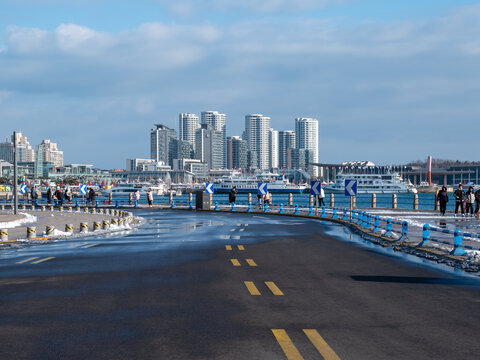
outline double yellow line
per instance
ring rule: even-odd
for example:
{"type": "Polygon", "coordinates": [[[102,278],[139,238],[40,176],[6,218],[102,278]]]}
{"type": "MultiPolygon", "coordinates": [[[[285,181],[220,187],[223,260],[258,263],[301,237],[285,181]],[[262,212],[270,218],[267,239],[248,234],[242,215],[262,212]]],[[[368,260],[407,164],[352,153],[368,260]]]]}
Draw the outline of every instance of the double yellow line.
{"type": "MultiPolygon", "coordinates": [[[[323,357],[326,360],[341,360],[335,352],[315,329],[303,329],[304,333],[317,350],[323,357]]],[[[286,356],[288,360],[302,360],[304,359],[284,329],[272,329],[272,332],[276,339],[286,356]]]]}

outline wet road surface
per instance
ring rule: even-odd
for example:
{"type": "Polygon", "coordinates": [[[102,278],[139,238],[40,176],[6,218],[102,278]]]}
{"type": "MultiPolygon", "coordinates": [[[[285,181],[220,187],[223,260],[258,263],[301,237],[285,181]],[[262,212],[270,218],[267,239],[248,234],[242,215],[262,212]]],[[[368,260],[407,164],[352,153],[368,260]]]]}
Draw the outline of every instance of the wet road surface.
{"type": "Polygon", "coordinates": [[[342,227],[313,220],[242,214],[200,213],[167,210],[137,213],[147,220],[139,230],[95,238],[81,238],[4,251],[0,256],[0,336],[2,340],[0,359],[340,359],[477,359],[480,352],[478,337],[480,333],[480,282],[475,278],[437,269],[413,257],[388,251],[366,244],[342,227]]]}

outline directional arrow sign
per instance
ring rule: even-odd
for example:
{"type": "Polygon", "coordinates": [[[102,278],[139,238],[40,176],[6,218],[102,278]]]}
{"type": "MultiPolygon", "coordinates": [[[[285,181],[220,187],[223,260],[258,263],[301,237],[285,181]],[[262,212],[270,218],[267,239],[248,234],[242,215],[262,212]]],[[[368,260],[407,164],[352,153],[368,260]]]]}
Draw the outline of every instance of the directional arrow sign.
{"type": "Polygon", "coordinates": [[[357,180],[347,179],[345,181],[345,196],[356,196],[357,194],[357,180]]]}
{"type": "Polygon", "coordinates": [[[87,186],[82,184],[81,186],[80,184],[79,190],[80,188],[80,192],[83,196],[84,195],[87,193],[87,186]]]}
{"type": "Polygon", "coordinates": [[[21,194],[25,194],[27,191],[27,185],[23,184],[24,185],[20,185],[19,189],[21,194]]]}
{"type": "Polygon", "coordinates": [[[206,183],[206,193],[209,194],[213,194],[214,192],[214,184],[212,183],[206,183]]]}
{"type": "Polygon", "coordinates": [[[267,189],[267,183],[258,183],[258,195],[266,195],[268,190],[267,189]]]}
{"type": "Polygon", "coordinates": [[[321,186],[321,182],[319,181],[312,181],[311,184],[311,195],[320,195],[321,186]]]}

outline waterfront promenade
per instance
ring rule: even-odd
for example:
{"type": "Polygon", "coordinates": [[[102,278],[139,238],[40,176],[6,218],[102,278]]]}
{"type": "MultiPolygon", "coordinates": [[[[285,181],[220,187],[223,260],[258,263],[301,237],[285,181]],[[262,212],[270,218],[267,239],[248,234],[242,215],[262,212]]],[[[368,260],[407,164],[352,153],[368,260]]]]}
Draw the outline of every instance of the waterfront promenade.
{"type": "Polygon", "coordinates": [[[0,357],[6,359],[225,359],[441,359],[476,359],[480,350],[477,335],[480,331],[478,307],[480,284],[477,278],[463,276],[419,261],[414,257],[370,244],[340,224],[323,222],[309,218],[271,216],[264,214],[176,211],[143,208],[135,210],[135,215],[145,218],[145,223],[137,230],[107,237],[81,238],[8,251],[0,262],[1,280],[0,335],[2,339],[0,357]],[[36,256],[47,256],[55,259],[36,264],[26,260],[36,256]]]}

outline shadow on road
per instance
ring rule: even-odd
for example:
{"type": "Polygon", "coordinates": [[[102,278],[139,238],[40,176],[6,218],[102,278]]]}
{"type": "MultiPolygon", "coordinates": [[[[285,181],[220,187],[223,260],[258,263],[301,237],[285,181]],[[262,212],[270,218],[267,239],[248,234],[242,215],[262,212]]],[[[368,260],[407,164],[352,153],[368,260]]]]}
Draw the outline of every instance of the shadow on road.
{"type": "Polygon", "coordinates": [[[351,278],[356,281],[371,282],[378,282],[401,283],[422,284],[445,285],[461,285],[476,286],[480,287],[480,280],[474,279],[445,278],[419,277],[397,276],[372,276],[352,275],[351,278]]]}

